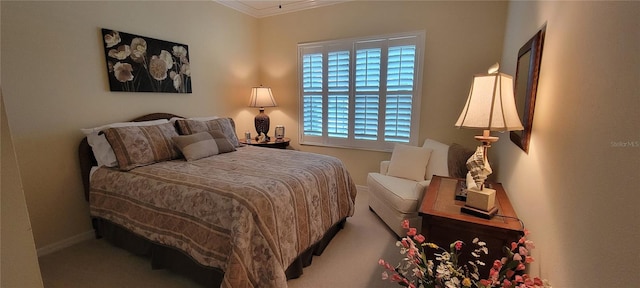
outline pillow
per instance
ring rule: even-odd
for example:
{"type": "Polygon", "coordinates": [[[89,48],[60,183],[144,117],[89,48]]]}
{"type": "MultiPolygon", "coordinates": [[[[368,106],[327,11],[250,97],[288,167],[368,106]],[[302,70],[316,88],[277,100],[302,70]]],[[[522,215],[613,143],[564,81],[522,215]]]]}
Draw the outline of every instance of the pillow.
{"type": "Polygon", "coordinates": [[[448,152],[448,166],[449,176],[456,178],[465,178],[468,171],[468,169],[466,165],[466,161],[473,155],[475,151],[456,143],[450,145],[448,152]]]}
{"type": "Polygon", "coordinates": [[[102,126],[92,128],[80,129],[87,138],[88,143],[91,147],[95,157],[99,166],[115,167],[118,165],[116,157],[108,141],[102,132],[108,128],[117,127],[140,126],[147,126],[168,123],[170,120],[162,119],[157,120],[136,122],[123,122],[107,124],[102,126]]]}
{"type": "Polygon", "coordinates": [[[189,119],[182,119],[175,120],[181,132],[181,134],[186,135],[195,134],[195,133],[212,131],[214,130],[222,132],[235,147],[239,147],[240,144],[236,135],[235,128],[235,122],[230,118],[218,118],[204,121],[189,119]]]}
{"type": "Polygon", "coordinates": [[[171,138],[184,156],[187,161],[192,161],[222,153],[231,152],[236,150],[234,146],[228,141],[225,135],[217,131],[212,131],[210,132],[202,132],[189,135],[175,136],[171,138]]]}
{"type": "Polygon", "coordinates": [[[449,145],[430,139],[426,139],[423,145],[423,147],[432,149],[433,151],[430,157],[429,163],[427,166],[425,174],[425,179],[430,180],[433,175],[448,177],[447,157],[448,153],[449,145]]]}
{"type": "Polygon", "coordinates": [[[174,126],[170,123],[150,126],[135,126],[110,128],[104,131],[104,133],[114,152],[120,170],[127,171],[137,167],[143,166],[159,162],[178,158],[181,154],[176,148],[171,138],[178,135],[174,126]]]}
{"type": "Polygon", "coordinates": [[[418,181],[425,181],[425,175],[426,167],[429,161],[430,156],[433,150],[428,148],[412,146],[401,144],[396,144],[393,151],[388,170],[387,175],[397,177],[418,181]]]}

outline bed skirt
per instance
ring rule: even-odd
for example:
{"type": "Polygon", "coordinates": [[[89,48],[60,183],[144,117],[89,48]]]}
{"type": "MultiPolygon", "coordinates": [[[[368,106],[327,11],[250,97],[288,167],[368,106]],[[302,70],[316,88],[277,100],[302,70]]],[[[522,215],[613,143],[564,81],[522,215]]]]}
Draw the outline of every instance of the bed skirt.
{"type": "MultiPolygon", "coordinates": [[[[126,250],[134,254],[149,257],[151,261],[151,269],[167,269],[191,279],[194,281],[207,287],[220,287],[224,274],[223,270],[213,267],[207,267],[198,263],[188,255],[174,248],[156,243],[135,234],[123,227],[107,220],[100,218],[93,218],[92,220],[97,239],[103,238],[115,246],[126,250]]],[[[333,238],[344,226],[347,218],[344,218],[329,229],[320,240],[298,256],[285,272],[287,279],[294,279],[300,277],[303,273],[303,268],[311,265],[312,259],[314,255],[321,255],[324,250],[333,238]]]]}

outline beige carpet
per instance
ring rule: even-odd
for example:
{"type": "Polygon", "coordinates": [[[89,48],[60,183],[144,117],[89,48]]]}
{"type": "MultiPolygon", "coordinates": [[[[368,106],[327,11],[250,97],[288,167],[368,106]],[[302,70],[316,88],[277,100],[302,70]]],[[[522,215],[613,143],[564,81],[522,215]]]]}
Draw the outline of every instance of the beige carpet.
{"type": "MultiPolygon", "coordinates": [[[[348,219],[344,229],[340,231],[321,255],[314,257],[312,265],[304,269],[304,273],[300,278],[287,281],[290,288],[314,287],[396,287],[390,283],[380,279],[382,269],[377,263],[381,257],[395,264],[401,257],[395,245],[396,237],[375,214],[368,209],[368,191],[359,191],[356,201],[356,210],[354,216],[348,219]]],[[[103,240],[90,240],[54,253],[41,257],[39,261],[45,288],[70,287],[96,288],[125,287],[156,287],[160,288],[179,287],[202,287],[190,280],[165,270],[151,270],[149,259],[136,256],[113,246],[103,240]]]]}

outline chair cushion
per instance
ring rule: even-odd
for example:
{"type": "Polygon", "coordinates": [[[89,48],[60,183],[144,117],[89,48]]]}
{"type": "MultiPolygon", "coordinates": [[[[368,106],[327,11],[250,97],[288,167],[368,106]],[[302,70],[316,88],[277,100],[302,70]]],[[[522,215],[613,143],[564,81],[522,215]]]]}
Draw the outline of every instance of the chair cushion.
{"type": "Polygon", "coordinates": [[[435,175],[449,177],[448,164],[448,153],[449,145],[442,143],[432,139],[426,139],[422,147],[431,148],[433,151],[430,157],[429,162],[426,168],[425,179],[430,180],[434,174],[435,175]]]}
{"type": "Polygon", "coordinates": [[[418,182],[406,179],[385,175],[378,173],[369,173],[368,176],[367,181],[369,192],[375,195],[396,210],[402,213],[413,213],[417,211],[418,203],[422,198],[426,186],[428,185],[429,181],[418,182]]]}
{"type": "Polygon", "coordinates": [[[428,148],[412,146],[401,144],[396,144],[393,151],[388,169],[387,175],[403,178],[416,181],[424,181],[426,168],[432,149],[428,148]]]}

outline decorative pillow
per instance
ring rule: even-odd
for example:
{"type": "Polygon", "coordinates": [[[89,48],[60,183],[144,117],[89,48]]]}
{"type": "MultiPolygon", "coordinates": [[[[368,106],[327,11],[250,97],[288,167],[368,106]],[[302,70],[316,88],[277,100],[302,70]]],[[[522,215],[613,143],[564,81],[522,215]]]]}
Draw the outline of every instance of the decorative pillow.
{"type": "Polygon", "coordinates": [[[447,156],[449,145],[440,142],[432,139],[426,139],[423,145],[423,147],[432,149],[433,151],[426,169],[425,175],[425,179],[430,180],[433,175],[443,176],[448,177],[447,156]]]}
{"type": "Polygon", "coordinates": [[[235,151],[235,147],[231,144],[223,134],[217,131],[212,131],[208,132],[202,132],[189,135],[175,136],[171,138],[183,154],[187,161],[191,161],[223,153],[235,151]]]}
{"type": "Polygon", "coordinates": [[[209,120],[206,121],[202,121],[190,119],[177,120],[176,122],[180,130],[182,135],[188,135],[197,133],[202,132],[214,131],[214,130],[222,132],[235,147],[239,147],[240,144],[236,135],[235,126],[235,122],[230,118],[218,118],[209,120]]]}
{"type": "Polygon", "coordinates": [[[136,122],[127,122],[113,123],[93,128],[81,129],[87,138],[88,143],[91,147],[95,157],[99,166],[115,167],[118,165],[116,157],[111,146],[102,132],[103,131],[109,128],[117,127],[140,126],[148,126],[168,123],[169,121],[165,119],[161,119],[157,120],[136,122]]]}
{"type": "Polygon", "coordinates": [[[171,138],[179,135],[171,123],[166,123],[152,126],[138,126],[110,128],[104,131],[106,138],[111,145],[116,157],[118,164],[120,170],[127,171],[134,168],[172,159],[179,158],[180,153],[176,148],[171,138]]]}
{"type": "Polygon", "coordinates": [[[430,156],[433,150],[428,148],[412,146],[401,144],[396,144],[393,151],[388,170],[387,175],[397,177],[418,181],[425,181],[425,175],[426,167],[429,161],[430,156]]]}
{"type": "Polygon", "coordinates": [[[214,131],[208,131],[208,132],[212,137],[215,141],[218,148],[219,154],[231,152],[236,151],[236,147],[230,142],[226,135],[219,131],[218,131],[212,130],[214,131]]]}
{"type": "Polygon", "coordinates": [[[466,165],[466,161],[473,155],[475,151],[462,146],[462,145],[455,143],[450,145],[448,152],[448,168],[450,177],[459,178],[465,178],[468,171],[468,169],[466,165]]]}

